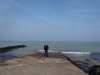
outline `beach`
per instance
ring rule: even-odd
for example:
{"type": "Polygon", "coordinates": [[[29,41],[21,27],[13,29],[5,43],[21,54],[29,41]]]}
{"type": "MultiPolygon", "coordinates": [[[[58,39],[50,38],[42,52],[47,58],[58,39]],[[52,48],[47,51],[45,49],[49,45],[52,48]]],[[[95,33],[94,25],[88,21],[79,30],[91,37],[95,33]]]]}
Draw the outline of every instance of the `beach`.
{"type": "Polygon", "coordinates": [[[43,53],[38,52],[25,56],[10,60],[3,62],[4,61],[0,62],[0,75],[88,75],[85,73],[80,69],[72,64],[70,61],[66,60],[60,52],[56,53],[49,53],[49,57],[45,57],[43,53]]]}

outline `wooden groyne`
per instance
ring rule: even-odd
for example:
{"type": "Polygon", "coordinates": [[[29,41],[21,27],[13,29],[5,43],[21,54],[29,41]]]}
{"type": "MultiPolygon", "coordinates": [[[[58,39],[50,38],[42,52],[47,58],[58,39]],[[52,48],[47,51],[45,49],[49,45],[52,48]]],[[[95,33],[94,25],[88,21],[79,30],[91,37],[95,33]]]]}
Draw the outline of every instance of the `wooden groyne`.
{"type": "Polygon", "coordinates": [[[0,53],[5,52],[6,52],[10,51],[14,49],[23,48],[27,46],[25,45],[16,45],[14,46],[1,47],[0,49],[0,53]]]}

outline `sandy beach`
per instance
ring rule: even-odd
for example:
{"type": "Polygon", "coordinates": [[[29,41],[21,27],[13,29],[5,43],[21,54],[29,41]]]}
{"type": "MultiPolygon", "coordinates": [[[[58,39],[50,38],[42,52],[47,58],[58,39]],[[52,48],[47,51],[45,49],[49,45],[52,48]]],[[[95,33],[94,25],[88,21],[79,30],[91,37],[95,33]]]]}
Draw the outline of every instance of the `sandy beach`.
{"type": "Polygon", "coordinates": [[[49,53],[49,57],[48,58],[46,57],[41,53],[37,52],[38,53],[33,53],[33,54],[18,58],[10,60],[4,62],[0,62],[0,75],[88,75],[85,73],[77,67],[70,63],[70,61],[66,60],[61,53],[49,53]]]}

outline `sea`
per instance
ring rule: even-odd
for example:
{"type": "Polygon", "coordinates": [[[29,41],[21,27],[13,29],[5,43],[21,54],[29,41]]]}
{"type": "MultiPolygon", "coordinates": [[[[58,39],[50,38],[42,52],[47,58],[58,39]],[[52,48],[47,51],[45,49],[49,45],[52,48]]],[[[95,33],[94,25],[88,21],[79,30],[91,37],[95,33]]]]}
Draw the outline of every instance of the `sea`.
{"type": "Polygon", "coordinates": [[[28,47],[23,48],[15,49],[11,51],[4,53],[0,53],[0,55],[9,55],[18,56],[22,56],[30,54],[38,51],[39,50],[43,50],[45,44],[48,44],[49,46],[49,50],[52,51],[67,52],[99,52],[100,54],[100,42],[87,42],[73,41],[0,41],[0,47],[3,47],[16,45],[23,44],[27,46],[28,47]]]}
{"type": "Polygon", "coordinates": [[[8,60],[13,59],[18,57],[27,55],[37,52],[39,50],[43,50],[45,44],[46,46],[46,44],[49,45],[49,51],[54,51],[61,52],[66,56],[70,57],[73,61],[75,61],[84,68],[85,65],[85,68],[88,67],[92,66],[90,65],[99,64],[100,66],[100,42],[91,42],[75,41],[0,41],[0,47],[3,47],[16,45],[23,44],[27,46],[28,47],[23,48],[15,49],[8,52],[2,53],[0,53],[0,60],[8,60]]]}

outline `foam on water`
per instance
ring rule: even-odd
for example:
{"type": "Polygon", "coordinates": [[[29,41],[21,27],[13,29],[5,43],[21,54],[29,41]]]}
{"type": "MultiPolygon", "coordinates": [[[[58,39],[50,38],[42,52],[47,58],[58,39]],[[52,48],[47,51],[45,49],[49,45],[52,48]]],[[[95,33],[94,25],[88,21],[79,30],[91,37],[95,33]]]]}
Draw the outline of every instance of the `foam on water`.
{"type": "Polygon", "coordinates": [[[80,54],[78,55],[86,54],[90,54],[92,52],[61,52],[64,54],[80,54]]]}

